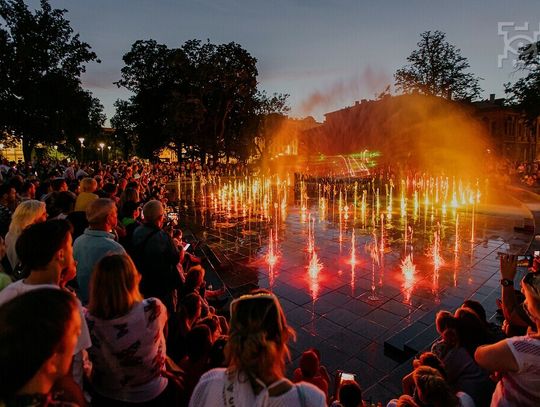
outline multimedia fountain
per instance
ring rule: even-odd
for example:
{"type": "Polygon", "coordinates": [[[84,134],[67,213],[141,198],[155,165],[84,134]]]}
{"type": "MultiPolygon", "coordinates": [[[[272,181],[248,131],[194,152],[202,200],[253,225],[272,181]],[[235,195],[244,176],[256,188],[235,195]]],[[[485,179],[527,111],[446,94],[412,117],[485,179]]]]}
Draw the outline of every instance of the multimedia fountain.
{"type": "MultiPolygon", "coordinates": [[[[180,216],[182,222],[190,226],[210,247],[234,265],[227,276],[222,276],[235,296],[253,287],[268,288],[279,297],[291,324],[297,332],[297,343],[292,345],[293,362],[310,345],[319,348],[330,371],[341,369],[353,372],[372,397],[383,399],[390,394],[400,394],[400,378],[411,369],[401,363],[430,344],[437,336],[433,325],[435,312],[440,309],[454,310],[467,298],[477,298],[492,315],[499,295],[498,252],[525,253],[532,239],[532,213],[516,199],[486,178],[466,174],[483,174],[477,168],[473,171],[460,171],[455,161],[448,165],[455,169],[455,175],[431,174],[426,171],[401,171],[398,176],[382,165],[374,166],[370,160],[379,155],[364,150],[358,154],[343,156],[336,161],[348,162],[343,173],[328,175],[328,168],[320,165],[323,154],[299,166],[323,169],[317,173],[302,174],[297,165],[290,173],[283,169],[271,175],[239,177],[195,176],[179,179],[176,188],[181,207],[180,216]]],[[[467,166],[476,160],[470,154],[462,153],[467,166]]],[[[444,154],[437,157],[438,167],[444,164],[444,154]]],[[[447,154],[453,161],[459,154],[447,154]]]]}

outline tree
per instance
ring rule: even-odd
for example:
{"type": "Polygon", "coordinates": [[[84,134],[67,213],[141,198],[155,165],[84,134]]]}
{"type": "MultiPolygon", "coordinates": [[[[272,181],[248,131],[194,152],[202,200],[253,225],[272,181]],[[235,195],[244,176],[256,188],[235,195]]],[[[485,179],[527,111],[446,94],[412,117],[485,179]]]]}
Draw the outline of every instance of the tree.
{"type": "Polygon", "coordinates": [[[256,59],[239,45],[233,42],[226,44],[216,45],[192,41],[183,47],[186,53],[194,50],[195,57],[192,61],[198,73],[200,84],[198,96],[205,113],[201,128],[201,135],[204,141],[204,145],[200,146],[201,158],[204,162],[206,153],[211,153],[215,161],[220,157],[221,153],[236,153],[230,149],[241,141],[242,129],[256,109],[257,77],[256,59]]]}
{"type": "Polygon", "coordinates": [[[129,154],[133,151],[133,146],[137,144],[138,138],[134,126],[132,106],[128,101],[118,99],[114,104],[116,111],[115,115],[111,119],[111,125],[114,130],[115,148],[118,148],[118,144],[120,145],[124,158],[128,158],[129,154]]]}
{"type": "Polygon", "coordinates": [[[81,86],[80,76],[85,70],[85,64],[98,59],[87,43],[81,41],[78,34],[74,34],[69,22],[65,17],[66,10],[53,9],[47,0],[41,0],[39,9],[32,13],[23,0],[0,0],[0,17],[4,20],[0,25],[0,126],[22,138],[25,161],[29,160],[32,149],[38,143],[57,143],[64,140],[66,146],[78,145],[76,140],[79,136],[98,132],[105,119],[100,102],[81,86]]]}
{"type": "Polygon", "coordinates": [[[159,44],[153,40],[146,41],[136,41],[132,46],[131,50],[125,54],[123,58],[125,65],[122,69],[122,78],[116,84],[133,92],[133,96],[127,101],[116,101],[117,114],[111,119],[111,123],[122,124],[121,131],[128,129],[130,133],[137,135],[137,153],[146,157],[152,156],[154,152],[168,144],[171,138],[168,130],[169,124],[168,113],[172,95],[175,74],[172,63],[173,53],[165,45],[159,44]]]}
{"type": "Polygon", "coordinates": [[[267,96],[265,92],[258,93],[259,107],[257,116],[258,120],[257,131],[257,135],[254,139],[250,153],[258,155],[262,161],[270,143],[273,136],[278,130],[287,117],[286,114],[291,110],[286,101],[290,95],[275,93],[271,96],[267,96]]]}
{"type": "Polygon", "coordinates": [[[424,94],[442,97],[447,99],[464,100],[477,98],[481,91],[478,83],[480,79],[471,73],[466,72],[470,66],[466,58],[461,55],[461,51],[451,44],[447,42],[445,33],[438,31],[426,31],[420,35],[421,39],[417,44],[418,48],[411,53],[407,59],[409,65],[397,70],[395,74],[396,87],[405,93],[418,92],[424,94]]]}
{"type": "Polygon", "coordinates": [[[525,113],[526,118],[529,125],[533,125],[536,121],[540,113],[540,41],[538,42],[529,44],[520,48],[519,60],[520,64],[520,70],[527,73],[526,77],[521,78],[513,85],[509,83],[505,84],[505,90],[507,94],[507,103],[518,108],[525,113]]]}
{"type": "MultiPolygon", "coordinates": [[[[150,156],[162,147],[171,146],[177,149],[179,158],[185,146],[193,155],[198,154],[204,163],[209,154],[215,160],[225,157],[247,158],[253,150],[253,144],[260,124],[259,115],[270,106],[282,109],[277,102],[281,96],[275,95],[273,100],[257,90],[257,79],[256,59],[235,42],[218,45],[197,40],[188,41],[178,48],[171,49],[152,40],[135,42],[129,52],[124,55],[125,65],[122,69],[122,78],[117,84],[135,93],[128,101],[118,106],[117,114],[129,119],[133,132],[138,138],[138,152],[144,156],[150,156]]],[[[285,104],[286,96],[280,101],[285,104]]]]}

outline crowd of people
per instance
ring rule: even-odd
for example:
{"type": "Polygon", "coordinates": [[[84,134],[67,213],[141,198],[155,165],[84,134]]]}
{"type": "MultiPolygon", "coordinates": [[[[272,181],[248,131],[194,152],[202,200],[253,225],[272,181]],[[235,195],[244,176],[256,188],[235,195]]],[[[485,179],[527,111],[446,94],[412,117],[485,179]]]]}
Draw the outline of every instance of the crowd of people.
{"type": "Polygon", "coordinates": [[[530,187],[535,187],[539,186],[540,178],[540,166],[539,162],[521,162],[514,165],[513,170],[509,171],[510,175],[514,175],[518,178],[521,183],[526,185],[530,187]]]}
{"type": "Polygon", "coordinates": [[[505,321],[502,326],[487,322],[484,308],[477,301],[467,300],[453,313],[441,310],[436,317],[436,327],[441,338],[433,344],[431,350],[422,354],[413,361],[414,371],[403,378],[403,395],[388,404],[392,406],[505,406],[540,406],[540,277],[536,259],[532,268],[519,283],[520,291],[514,288],[517,272],[517,256],[501,254],[501,289],[500,312],[505,321]]]}
{"type": "MultiPolygon", "coordinates": [[[[211,291],[205,281],[204,261],[186,249],[181,230],[168,223],[166,184],[176,179],[182,170],[175,165],[134,162],[82,165],[75,163],[43,163],[0,166],[3,182],[0,189],[0,253],[2,269],[0,277],[0,405],[15,406],[324,406],[363,407],[361,384],[341,373],[331,378],[317,349],[305,349],[290,379],[286,374],[290,341],[295,337],[277,296],[261,288],[231,301],[230,306],[221,307],[227,294],[225,287],[211,291]]],[[[477,301],[467,300],[456,312],[440,311],[435,320],[440,339],[413,361],[413,371],[403,378],[403,395],[389,402],[388,406],[539,406],[540,398],[540,275],[535,264],[520,282],[517,278],[516,256],[501,256],[501,314],[505,321],[502,328],[489,322],[484,308],[477,301]]]]}

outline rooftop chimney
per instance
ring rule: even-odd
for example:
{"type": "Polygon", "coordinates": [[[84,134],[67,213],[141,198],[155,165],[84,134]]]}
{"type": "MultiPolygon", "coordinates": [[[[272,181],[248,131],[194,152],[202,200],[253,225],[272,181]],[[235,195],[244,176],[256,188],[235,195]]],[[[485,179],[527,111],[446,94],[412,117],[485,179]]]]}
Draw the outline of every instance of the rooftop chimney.
{"type": "Polygon", "coordinates": [[[355,106],[358,106],[360,103],[357,99],[355,102],[355,106]]]}
{"type": "Polygon", "coordinates": [[[489,100],[490,102],[494,102],[495,100],[495,94],[493,93],[491,94],[490,95],[489,100]]]}

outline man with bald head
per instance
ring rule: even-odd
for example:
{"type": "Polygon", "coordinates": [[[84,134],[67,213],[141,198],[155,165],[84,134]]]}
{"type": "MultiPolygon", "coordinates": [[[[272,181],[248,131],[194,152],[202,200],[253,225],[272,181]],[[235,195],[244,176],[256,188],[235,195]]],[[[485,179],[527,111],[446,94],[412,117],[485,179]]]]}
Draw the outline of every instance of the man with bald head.
{"type": "Polygon", "coordinates": [[[162,203],[157,200],[151,200],[143,206],[143,224],[134,230],[132,244],[133,258],[142,277],[139,289],[145,297],[158,297],[171,313],[175,310],[175,294],[182,282],[176,266],[180,260],[180,254],[170,235],[162,230],[166,215],[162,203]]]}
{"type": "Polygon", "coordinates": [[[77,262],[77,281],[79,286],[77,293],[83,305],[87,305],[89,292],[89,284],[92,271],[95,265],[105,256],[109,254],[125,254],[125,250],[119,243],[114,240],[115,236],[111,231],[117,226],[117,208],[115,202],[109,199],[102,198],[97,199],[90,203],[86,209],[86,215],[89,225],[82,235],[74,241],[73,250],[74,257],[77,262]]]}

